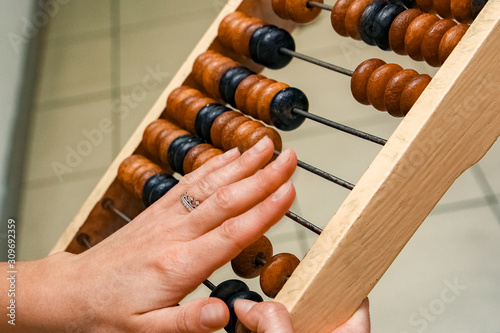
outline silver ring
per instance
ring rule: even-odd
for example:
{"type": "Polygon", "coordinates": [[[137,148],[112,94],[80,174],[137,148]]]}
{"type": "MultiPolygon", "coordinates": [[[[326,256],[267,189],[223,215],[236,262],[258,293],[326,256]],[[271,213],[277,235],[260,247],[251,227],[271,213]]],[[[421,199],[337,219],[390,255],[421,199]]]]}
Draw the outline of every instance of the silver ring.
{"type": "Polygon", "coordinates": [[[199,201],[194,199],[194,197],[190,197],[186,191],[185,193],[180,196],[180,198],[181,202],[186,209],[190,212],[199,206],[200,202],[199,201]]]}

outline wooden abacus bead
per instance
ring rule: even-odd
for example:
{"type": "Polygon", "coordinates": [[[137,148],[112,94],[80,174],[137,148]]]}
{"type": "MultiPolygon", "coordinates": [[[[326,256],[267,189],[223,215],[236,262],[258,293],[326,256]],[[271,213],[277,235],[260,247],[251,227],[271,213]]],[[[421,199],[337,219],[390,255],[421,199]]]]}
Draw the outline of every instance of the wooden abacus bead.
{"type": "Polygon", "coordinates": [[[471,23],[473,19],[472,16],[472,1],[470,0],[450,0],[451,13],[454,18],[458,21],[462,23],[471,23]]]}
{"type": "Polygon", "coordinates": [[[450,0],[433,0],[433,7],[437,14],[443,18],[450,18],[452,17],[451,12],[450,0]]]}
{"type": "Polygon", "coordinates": [[[169,134],[169,131],[173,130],[178,127],[170,122],[163,119],[158,119],[147,126],[143,134],[143,145],[148,153],[154,156],[159,156],[159,145],[163,138],[169,134]]]}
{"type": "Polygon", "coordinates": [[[375,45],[374,37],[373,24],[377,16],[382,9],[388,4],[388,0],[374,0],[366,6],[361,16],[359,24],[359,32],[362,39],[365,43],[371,45],[375,45]]]}
{"type": "Polygon", "coordinates": [[[434,11],[434,7],[433,0],[416,0],[416,6],[424,12],[429,13],[435,12],[434,11]]]}
{"type": "Polygon", "coordinates": [[[241,110],[246,110],[246,100],[247,94],[252,86],[256,83],[261,81],[261,80],[265,79],[265,77],[259,74],[255,74],[246,78],[242,81],[241,82],[236,91],[235,96],[235,103],[237,108],[241,110]]]}
{"type": "Polygon", "coordinates": [[[203,144],[200,144],[191,149],[186,155],[184,159],[183,168],[184,172],[187,174],[192,172],[193,171],[194,164],[197,158],[204,152],[208,150],[213,148],[213,146],[207,143],[203,144]]]}
{"type": "Polygon", "coordinates": [[[290,131],[299,127],[305,120],[304,116],[293,113],[292,110],[296,108],[307,112],[309,108],[309,103],[305,94],[299,89],[293,87],[289,87],[279,91],[272,99],[270,107],[270,117],[272,125],[281,130],[286,131],[290,131]]]}
{"type": "Polygon", "coordinates": [[[467,31],[470,25],[462,24],[458,24],[446,32],[443,37],[440,43],[439,48],[439,59],[441,63],[444,63],[453,50],[467,31]]]}
{"type": "Polygon", "coordinates": [[[147,159],[140,155],[132,155],[127,158],[120,164],[117,175],[118,179],[125,188],[131,193],[135,193],[133,184],[134,184],[133,178],[132,178],[135,171],[144,164],[147,159]]]}
{"type": "Polygon", "coordinates": [[[415,103],[432,79],[429,75],[425,74],[421,74],[413,78],[405,87],[401,95],[401,101],[400,108],[401,114],[406,115],[415,103]]]}
{"type": "Polygon", "coordinates": [[[419,9],[408,9],[400,14],[396,17],[391,25],[389,32],[389,42],[390,46],[395,53],[401,55],[406,55],[408,54],[405,47],[405,35],[408,28],[412,21],[423,14],[419,9]]]}
{"type": "Polygon", "coordinates": [[[360,19],[366,7],[373,0],[354,0],[349,7],[346,13],[345,20],[345,27],[346,31],[350,37],[356,40],[361,40],[360,32],[359,31],[359,27],[360,19]]]}
{"type": "Polygon", "coordinates": [[[213,58],[217,57],[218,54],[215,51],[209,50],[199,55],[195,60],[193,64],[192,73],[191,73],[195,81],[201,84],[203,83],[203,79],[202,74],[203,76],[204,69],[207,64],[212,61],[213,58]]]}
{"type": "Polygon", "coordinates": [[[263,78],[250,86],[246,95],[245,108],[240,108],[240,110],[255,118],[259,119],[258,108],[258,103],[261,96],[263,90],[270,86],[272,84],[278,82],[267,78],[263,78]]]}
{"type": "Polygon", "coordinates": [[[219,25],[218,30],[218,37],[222,44],[226,47],[232,49],[232,36],[234,32],[234,25],[241,21],[241,19],[247,17],[244,13],[239,11],[236,11],[229,14],[224,17],[219,25]]]}
{"type": "Polygon", "coordinates": [[[282,141],[281,137],[277,131],[272,128],[263,126],[258,128],[254,131],[248,136],[247,136],[243,142],[243,147],[238,146],[241,151],[245,151],[249,149],[266,136],[270,138],[274,145],[276,151],[282,151],[282,141]]]}
{"type": "Polygon", "coordinates": [[[286,253],[281,253],[272,257],[261,270],[260,283],[262,290],[269,298],[274,298],[283,287],[297,266],[299,265],[300,261],[297,257],[292,254],[286,253]]]}
{"type": "Polygon", "coordinates": [[[237,68],[238,64],[230,59],[225,57],[214,57],[212,62],[209,63],[205,66],[203,75],[202,76],[203,81],[202,82],[204,88],[208,93],[211,96],[217,99],[223,98],[225,97],[221,95],[220,86],[221,79],[225,76],[227,72],[235,68],[237,68]]]}
{"type": "Polygon", "coordinates": [[[182,103],[188,98],[193,97],[199,97],[202,95],[199,91],[186,86],[181,86],[172,92],[167,99],[166,110],[168,116],[178,124],[183,125],[183,120],[185,109],[182,103]]]}
{"type": "Polygon", "coordinates": [[[222,150],[215,148],[211,148],[201,153],[196,159],[193,165],[192,169],[193,171],[197,169],[206,163],[206,162],[215,157],[223,154],[222,150]]]}
{"type": "Polygon", "coordinates": [[[217,103],[213,103],[207,105],[200,109],[196,116],[195,125],[195,133],[200,137],[209,143],[213,143],[211,136],[211,129],[216,119],[224,113],[232,110],[222,105],[217,103]]]}
{"type": "Polygon", "coordinates": [[[286,0],[272,0],[272,8],[276,15],[283,19],[287,20],[291,18],[290,17],[288,14],[286,6],[286,0]]]}
{"type": "Polygon", "coordinates": [[[354,98],[360,103],[364,105],[370,105],[367,95],[367,87],[370,77],[375,70],[380,67],[386,64],[383,60],[379,59],[368,59],[363,62],[357,67],[353,73],[351,80],[351,91],[354,98]]]}
{"type": "Polygon", "coordinates": [[[234,272],[238,276],[249,279],[259,276],[262,268],[268,260],[270,260],[273,255],[273,248],[271,243],[266,236],[263,236],[246,248],[236,257],[231,261],[231,265],[234,272]]]}
{"type": "Polygon", "coordinates": [[[420,61],[424,59],[422,53],[422,40],[426,31],[437,21],[440,19],[436,16],[431,14],[422,14],[411,22],[411,24],[409,25],[405,35],[405,47],[406,51],[411,58],[417,61],[420,61]]]}
{"type": "Polygon", "coordinates": [[[253,291],[243,291],[233,295],[226,304],[227,304],[230,313],[230,317],[229,322],[225,329],[228,333],[236,333],[236,326],[238,319],[235,313],[234,308],[234,303],[239,299],[243,299],[250,300],[256,302],[263,302],[263,298],[257,293],[253,291]]]}
{"type": "Polygon", "coordinates": [[[389,32],[392,24],[395,18],[401,13],[406,10],[402,5],[389,3],[380,11],[376,17],[372,27],[373,35],[373,39],[376,45],[383,50],[389,50],[391,49],[389,41],[389,32]]]}
{"type": "Polygon", "coordinates": [[[396,64],[385,64],[375,70],[370,77],[368,81],[367,88],[367,96],[370,103],[372,105],[379,111],[386,111],[385,100],[385,89],[390,79],[404,68],[396,64]]]}
{"type": "Polygon", "coordinates": [[[185,130],[181,129],[177,127],[176,129],[171,131],[170,134],[165,137],[160,143],[160,145],[158,149],[159,154],[158,157],[161,161],[162,163],[166,165],[170,165],[171,169],[173,166],[169,164],[168,151],[169,153],[170,146],[173,141],[177,138],[184,135],[188,135],[190,133],[185,130]]]}
{"type": "Polygon", "coordinates": [[[232,143],[232,139],[235,132],[238,127],[244,123],[250,121],[250,118],[246,117],[241,114],[239,114],[241,115],[232,119],[225,125],[223,130],[222,133],[221,141],[222,147],[223,150],[227,151],[233,148],[232,143]]]}
{"type": "MultiPolygon", "coordinates": [[[[196,132],[196,122],[199,114],[202,109],[210,105],[221,105],[216,103],[216,101],[208,97],[199,97],[195,99],[186,103],[186,107],[184,119],[184,126],[189,132],[194,133],[206,140],[206,138],[202,137],[200,133],[196,132]]],[[[225,106],[224,109],[228,109],[225,106]]]]}
{"type": "MultiPolygon", "coordinates": [[[[308,7],[308,0],[286,0],[286,8],[287,14],[290,18],[292,20],[297,23],[302,23],[302,24],[311,22],[315,19],[320,15],[321,9],[317,7],[308,7]]],[[[323,3],[323,0],[314,0],[319,3],[323,3]]]]}
{"type": "Polygon", "coordinates": [[[346,29],[346,18],[347,12],[349,8],[353,1],[354,0],[338,0],[333,7],[331,13],[331,23],[334,30],[340,35],[345,37],[349,36],[346,29]]]}
{"type": "Polygon", "coordinates": [[[173,141],[168,150],[168,157],[169,163],[173,169],[175,171],[183,175],[185,174],[183,167],[185,158],[189,151],[196,146],[206,142],[200,138],[188,134],[188,135],[179,136],[173,141]]]}
{"type": "Polygon", "coordinates": [[[259,98],[257,102],[257,112],[258,116],[257,118],[269,124],[273,124],[271,117],[271,110],[270,110],[273,100],[278,93],[282,90],[291,87],[284,83],[278,82],[274,82],[264,89],[260,94],[259,98]]]}
{"type": "Polygon", "coordinates": [[[280,49],[283,48],[290,50],[295,51],[295,43],[293,38],[288,31],[272,25],[265,25],[255,30],[250,39],[249,45],[249,49],[251,57],[256,63],[261,64],[268,68],[275,69],[280,69],[286,66],[291,62],[293,58],[292,56],[281,52],[280,49]]]}
{"type": "Polygon", "coordinates": [[[251,136],[254,131],[259,128],[264,127],[264,125],[257,121],[251,120],[247,122],[244,122],[236,128],[232,134],[231,134],[229,146],[232,148],[237,147],[240,152],[244,152],[243,148],[245,145],[246,140],[247,142],[247,137],[251,136]]]}
{"type": "Polygon", "coordinates": [[[142,195],[143,203],[148,207],[154,203],[162,197],[179,182],[176,179],[169,175],[165,174],[157,174],[148,179],[143,188],[142,195]]]}
{"type": "Polygon", "coordinates": [[[245,67],[241,66],[236,66],[227,69],[223,74],[218,82],[219,95],[223,98],[222,99],[234,107],[236,107],[235,97],[237,89],[241,82],[250,76],[256,74],[245,67]]]}
{"type": "Polygon", "coordinates": [[[232,280],[227,280],[221,283],[215,287],[210,294],[210,297],[221,299],[226,304],[232,296],[240,292],[249,291],[249,287],[242,281],[234,279],[230,279],[232,280]]]}
{"type": "Polygon", "coordinates": [[[394,75],[388,83],[386,87],[385,94],[385,102],[387,111],[394,117],[402,117],[405,115],[401,110],[401,96],[404,89],[409,82],[414,78],[419,75],[415,70],[411,69],[405,69],[394,75]]]}
{"type": "Polygon", "coordinates": [[[439,46],[442,39],[446,32],[452,28],[457,25],[454,21],[447,19],[441,19],[443,20],[436,21],[425,33],[422,40],[422,54],[425,61],[430,65],[436,67],[443,65],[439,58],[439,46]]]}
{"type": "Polygon", "coordinates": [[[222,147],[222,137],[224,128],[228,122],[234,118],[238,117],[242,114],[241,113],[234,111],[229,111],[222,114],[222,115],[215,119],[211,128],[210,134],[212,141],[213,145],[216,147],[222,147]]]}
{"type": "Polygon", "coordinates": [[[256,18],[249,18],[244,24],[238,25],[236,28],[235,34],[233,34],[233,38],[232,42],[234,51],[239,54],[241,54],[247,57],[251,57],[250,50],[250,40],[257,29],[258,29],[266,24],[262,21],[256,18]]]}

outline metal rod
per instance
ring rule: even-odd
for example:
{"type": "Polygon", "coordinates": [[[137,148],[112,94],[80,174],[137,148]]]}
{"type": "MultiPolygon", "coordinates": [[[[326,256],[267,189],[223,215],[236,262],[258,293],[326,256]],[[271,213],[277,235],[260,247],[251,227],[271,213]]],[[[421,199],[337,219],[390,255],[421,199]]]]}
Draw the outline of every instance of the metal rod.
{"type": "Polygon", "coordinates": [[[79,233],[76,238],[77,242],[84,246],[88,249],[90,249],[92,246],[91,242],[90,244],[90,239],[88,235],[84,233],[79,233]]]}
{"type": "Polygon", "coordinates": [[[306,228],[310,230],[319,235],[321,234],[323,230],[317,226],[301,217],[294,213],[290,211],[288,211],[285,215],[294,221],[306,228]]]}
{"type": "Polygon", "coordinates": [[[315,58],[293,51],[282,47],[278,50],[283,53],[291,56],[308,62],[322,67],[348,76],[352,76],[353,75],[353,71],[315,58]]]}
{"type": "Polygon", "coordinates": [[[324,10],[331,11],[333,10],[333,6],[322,3],[321,3],[314,1],[308,1],[307,4],[308,7],[316,7],[320,8],[324,10]]]}
{"type": "Polygon", "coordinates": [[[203,283],[204,285],[212,291],[216,288],[216,285],[215,285],[211,282],[209,280],[205,280],[203,283]]]}
{"type": "Polygon", "coordinates": [[[387,140],[367,133],[353,128],[345,125],[340,124],[330,120],[314,114],[305,111],[297,108],[292,109],[293,114],[294,113],[315,121],[327,126],[331,127],[344,132],[358,137],[372,142],[384,146],[387,142],[387,140]]]}
{"type": "Polygon", "coordinates": [[[113,202],[112,200],[108,198],[104,198],[102,201],[102,206],[106,209],[113,211],[116,215],[123,219],[126,223],[128,223],[132,221],[132,219],[122,212],[115,207],[113,202]]]}

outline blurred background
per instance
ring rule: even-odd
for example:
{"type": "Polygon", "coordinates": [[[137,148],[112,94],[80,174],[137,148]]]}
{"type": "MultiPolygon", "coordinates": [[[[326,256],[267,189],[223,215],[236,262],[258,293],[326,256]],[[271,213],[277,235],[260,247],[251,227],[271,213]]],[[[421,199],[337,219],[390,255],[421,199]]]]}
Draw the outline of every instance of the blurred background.
{"type": "MultiPolygon", "coordinates": [[[[1,240],[0,259],[5,260],[6,223],[9,218],[16,220],[18,260],[35,260],[46,256],[107,168],[226,2],[222,0],[1,0],[0,5],[1,53],[0,92],[2,107],[0,111],[1,240]],[[101,131],[101,123],[108,120],[112,122],[112,131],[101,131]],[[155,84],[145,85],[143,79],[155,72],[155,84]],[[96,130],[102,134],[91,139],[96,130]]],[[[373,332],[500,332],[500,242],[500,147],[498,142],[480,163],[464,173],[455,183],[412,239],[371,294],[373,332]]],[[[300,88],[308,95],[312,112],[388,139],[401,120],[357,103],[351,96],[347,77],[295,60],[287,68],[277,71],[264,71],[265,75],[300,88]]],[[[284,147],[293,147],[301,160],[355,183],[367,169],[381,147],[307,121],[302,127],[292,133],[283,133],[284,147]]],[[[313,24],[299,27],[294,33],[298,51],[352,69],[367,58],[378,57],[433,76],[436,70],[425,65],[338,35],[331,28],[328,13],[323,13],[313,24]]],[[[298,195],[292,210],[320,226],[325,226],[347,195],[347,191],[299,169],[293,179],[298,195]]],[[[302,258],[317,236],[285,219],[268,233],[276,252],[290,252],[302,258]]],[[[212,282],[219,283],[235,275],[226,267],[211,276],[212,282]]],[[[202,286],[190,297],[206,297],[209,291],[202,286]]],[[[260,290],[256,279],[248,282],[254,290],[260,290]]]]}

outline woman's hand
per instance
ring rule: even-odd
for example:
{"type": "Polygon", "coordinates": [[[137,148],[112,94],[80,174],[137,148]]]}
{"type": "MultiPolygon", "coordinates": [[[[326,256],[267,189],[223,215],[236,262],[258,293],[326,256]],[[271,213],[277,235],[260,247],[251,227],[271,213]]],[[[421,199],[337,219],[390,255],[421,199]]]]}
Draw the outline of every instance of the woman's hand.
{"type": "Polygon", "coordinates": [[[56,332],[211,332],[222,328],[227,324],[229,313],[224,303],[217,299],[203,299],[176,306],[184,297],[195,289],[217,269],[232,259],[243,249],[255,241],[284,215],[294,201],[295,191],[289,179],[297,166],[296,154],[290,150],[285,151],[273,162],[266,166],[273,154],[273,143],[267,137],[241,156],[236,149],[214,158],[197,170],[185,176],[171,191],[127,225],[104,241],[80,255],[59,253],[37,262],[26,264],[20,267],[20,289],[18,331],[56,332]],[[180,196],[186,192],[202,203],[190,213],[180,202],[180,196]]]}

